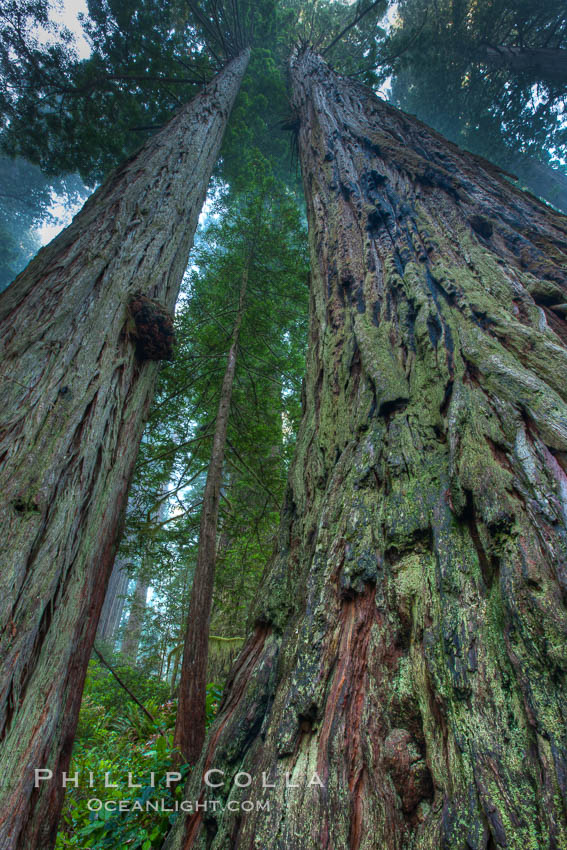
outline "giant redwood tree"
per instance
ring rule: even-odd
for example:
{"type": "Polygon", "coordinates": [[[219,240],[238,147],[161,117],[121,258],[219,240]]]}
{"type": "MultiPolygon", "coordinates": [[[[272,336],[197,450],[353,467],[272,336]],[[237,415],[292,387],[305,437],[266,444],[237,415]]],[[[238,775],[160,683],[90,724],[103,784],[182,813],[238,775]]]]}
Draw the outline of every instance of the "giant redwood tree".
{"type": "Polygon", "coordinates": [[[308,212],[312,263],[310,337],[303,418],[282,517],[278,548],[258,598],[254,630],[234,667],[224,702],[186,796],[202,806],[177,824],[166,846],[170,850],[197,848],[392,849],[562,848],[567,846],[567,531],[567,220],[509,183],[494,166],[458,149],[418,121],[388,106],[362,86],[335,74],[310,48],[294,53],[291,63],[292,94],[308,212]],[[231,806],[227,800],[264,800],[269,808],[231,806]],[[200,777],[210,767],[223,772],[208,776],[219,787],[207,788],[200,777]],[[209,798],[226,805],[204,807],[209,798]]]}
{"type": "Polygon", "coordinates": [[[94,194],[70,226],[37,256],[0,298],[1,379],[0,384],[0,490],[3,499],[0,520],[1,601],[0,762],[0,845],[4,850],[52,847],[63,793],[61,774],[68,766],[85,673],[112,564],[123,507],[160,360],[171,354],[173,309],[213,165],[217,159],[224,128],[248,60],[247,50],[235,59],[94,194]],[[54,779],[34,789],[34,767],[52,770],[54,779]]]}

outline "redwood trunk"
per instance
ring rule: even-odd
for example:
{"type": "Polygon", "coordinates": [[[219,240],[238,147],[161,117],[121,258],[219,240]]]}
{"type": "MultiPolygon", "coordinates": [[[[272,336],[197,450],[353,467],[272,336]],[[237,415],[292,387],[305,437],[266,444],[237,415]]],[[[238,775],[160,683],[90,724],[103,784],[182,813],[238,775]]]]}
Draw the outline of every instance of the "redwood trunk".
{"type": "Polygon", "coordinates": [[[507,70],[515,74],[523,74],[536,81],[541,81],[557,85],[567,85],[567,49],[557,48],[534,48],[498,45],[499,46],[482,45],[477,52],[478,59],[490,68],[507,70]]]}
{"type": "MultiPolygon", "coordinates": [[[[151,573],[152,564],[151,549],[143,554],[141,564],[141,574],[137,576],[134,592],[126,624],[124,629],[121,647],[121,654],[125,663],[136,666],[147,607],[147,596],[150,585],[148,577],[151,573]]],[[[150,537],[152,533],[151,523],[156,523],[157,526],[167,518],[167,499],[168,487],[167,483],[163,483],[160,489],[156,504],[149,510],[148,519],[151,527],[147,530],[150,537]]]]}
{"type": "Polygon", "coordinates": [[[292,59],[291,73],[309,222],[312,263],[312,300],[305,411],[283,512],[279,549],[259,596],[256,630],[238,659],[223,705],[186,795],[188,799],[267,800],[270,811],[201,810],[178,823],[166,848],[389,850],[567,848],[567,533],[567,220],[511,186],[490,165],[464,153],[413,118],[394,110],[362,86],[336,76],[310,49],[292,59]],[[225,771],[223,788],[204,789],[200,777],[207,766],[225,771]],[[234,778],[239,770],[253,775],[252,786],[238,789],[234,778]],[[262,771],[277,786],[262,793],[262,771]],[[309,785],[315,770],[326,788],[309,785]]]}
{"type": "Polygon", "coordinates": [[[113,652],[124,606],[128,583],[128,573],[125,560],[121,558],[116,558],[113,567],[106,593],[97,629],[97,640],[107,643],[113,652]]]}
{"type": "Polygon", "coordinates": [[[0,517],[0,656],[3,662],[0,683],[0,775],[0,845],[3,849],[52,847],[63,795],[60,773],[68,767],[86,670],[111,568],[127,491],[158,368],[156,359],[168,355],[171,327],[169,318],[186,265],[199,213],[226,122],[248,60],[247,52],[236,59],[90,198],[72,224],[36,257],[0,297],[0,337],[2,348],[0,375],[0,491],[3,501],[0,517]],[[34,790],[34,768],[51,768],[55,778],[34,790]]]}
{"type": "Polygon", "coordinates": [[[121,652],[124,661],[132,666],[136,665],[143,625],[146,611],[149,583],[145,577],[138,577],[135,588],[132,603],[124,631],[124,636],[122,641],[121,652]]]}
{"type": "Polygon", "coordinates": [[[187,761],[194,763],[199,757],[205,736],[206,716],[206,696],[209,632],[214,583],[219,505],[229,413],[236,366],[240,328],[242,320],[248,280],[248,258],[242,274],[239,301],[221,390],[211,453],[202,505],[197,560],[192,586],[180,679],[174,743],[187,761]]]}

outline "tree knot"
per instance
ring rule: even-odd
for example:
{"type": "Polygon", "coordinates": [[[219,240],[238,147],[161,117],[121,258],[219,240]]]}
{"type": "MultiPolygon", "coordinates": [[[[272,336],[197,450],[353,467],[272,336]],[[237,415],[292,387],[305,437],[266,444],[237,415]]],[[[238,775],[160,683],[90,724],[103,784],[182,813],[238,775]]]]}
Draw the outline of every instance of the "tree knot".
{"type": "Polygon", "coordinates": [[[136,342],[136,355],[141,360],[173,360],[173,347],[175,340],[173,326],[173,318],[166,308],[157,301],[149,298],[139,293],[135,293],[128,303],[129,323],[129,334],[136,342]]]}
{"type": "Polygon", "coordinates": [[[412,812],[421,800],[430,800],[433,795],[433,783],[428,767],[416,741],[406,729],[393,729],[384,742],[384,760],[402,804],[403,810],[407,813],[412,812]]]}

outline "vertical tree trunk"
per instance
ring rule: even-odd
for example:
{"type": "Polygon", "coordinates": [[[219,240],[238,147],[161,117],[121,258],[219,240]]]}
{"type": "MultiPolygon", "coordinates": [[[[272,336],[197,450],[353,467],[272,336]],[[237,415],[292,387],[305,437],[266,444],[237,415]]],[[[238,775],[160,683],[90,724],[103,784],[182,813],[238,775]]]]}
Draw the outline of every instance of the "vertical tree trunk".
{"type": "MultiPolygon", "coordinates": [[[[150,585],[148,578],[151,573],[153,557],[150,549],[146,549],[142,557],[141,568],[141,575],[137,576],[134,592],[127,622],[125,625],[121,648],[121,654],[125,663],[136,666],[147,607],[147,596],[150,585]]],[[[149,509],[148,518],[150,525],[146,532],[151,537],[153,529],[150,523],[154,522],[158,525],[167,518],[167,501],[168,485],[166,481],[158,491],[157,502],[149,509]]]]}
{"type": "Polygon", "coordinates": [[[219,502],[230,406],[237,359],[239,335],[244,309],[250,259],[248,255],[242,274],[238,307],[233,328],[230,347],[220,395],[212,447],[202,505],[197,560],[191,593],[180,680],[174,741],[175,745],[189,762],[195,762],[199,757],[205,736],[206,710],[205,702],[206,696],[209,630],[214,583],[219,502]]]}
{"type": "Polygon", "coordinates": [[[125,560],[117,557],[114,562],[105,597],[96,633],[97,639],[108,644],[114,650],[115,641],[123,610],[128,586],[128,574],[125,560]]]}
{"type": "Polygon", "coordinates": [[[132,603],[127,622],[125,626],[121,649],[121,654],[125,662],[135,666],[139,650],[139,646],[146,609],[149,584],[145,577],[138,577],[135,588],[132,603]]]}
{"type": "Polygon", "coordinates": [[[171,695],[174,696],[177,691],[177,678],[180,666],[181,656],[182,658],[181,643],[184,640],[185,630],[182,623],[179,629],[176,645],[173,650],[170,651],[170,659],[173,653],[174,663],[170,681],[171,689],[171,695]],[[177,650],[177,646],[179,646],[179,650],[177,650]]]}
{"type": "Polygon", "coordinates": [[[555,85],[559,84],[567,87],[567,49],[557,48],[535,48],[500,45],[482,45],[477,49],[476,56],[479,61],[493,69],[503,69],[516,74],[523,74],[536,81],[542,81],[555,85]]]}
{"type": "Polygon", "coordinates": [[[232,62],[90,198],[72,224],[32,261],[0,298],[1,377],[0,382],[0,490],[3,502],[0,518],[0,636],[0,738],[1,742],[0,847],[47,849],[53,845],[62,798],[61,774],[68,766],[86,669],[113,560],[118,527],[159,364],[153,360],[169,355],[172,311],[186,264],[200,210],[228,116],[248,60],[246,52],[232,62]],[[34,790],[35,767],[52,769],[55,778],[34,790]]]}
{"type": "Polygon", "coordinates": [[[255,629],[232,671],[232,681],[188,791],[188,799],[266,800],[270,810],[201,809],[177,824],[166,849],[335,848],[354,850],[475,850],[567,847],[567,531],[567,220],[511,186],[490,165],[464,153],[413,118],[392,109],[359,84],[339,78],[309,49],[293,56],[291,72],[312,252],[312,300],[305,411],[283,512],[279,549],[259,596],[255,629]],[[224,771],[222,789],[201,787],[202,772],[211,767],[224,771]],[[250,787],[236,787],[237,771],[253,775],[250,787]],[[262,791],[262,771],[275,788],[262,791]]]}

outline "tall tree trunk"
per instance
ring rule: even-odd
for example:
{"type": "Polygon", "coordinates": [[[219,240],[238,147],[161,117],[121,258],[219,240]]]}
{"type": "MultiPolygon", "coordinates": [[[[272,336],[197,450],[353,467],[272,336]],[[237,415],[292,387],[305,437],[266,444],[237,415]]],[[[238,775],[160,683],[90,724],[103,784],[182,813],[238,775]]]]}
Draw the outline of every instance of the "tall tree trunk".
{"type": "Polygon", "coordinates": [[[121,654],[125,662],[135,666],[137,659],[142,629],[146,611],[149,582],[145,576],[141,576],[137,578],[132,603],[127,622],[125,626],[123,639],[121,649],[121,654]]]}
{"type": "MultiPolygon", "coordinates": [[[[150,585],[148,577],[151,573],[153,558],[152,550],[147,548],[142,557],[141,574],[137,576],[134,592],[127,622],[125,625],[121,648],[121,654],[124,661],[132,666],[136,666],[147,607],[147,596],[150,585]]],[[[151,523],[155,522],[157,526],[166,519],[168,510],[167,501],[168,483],[164,482],[159,490],[156,503],[148,510],[148,527],[145,533],[151,537],[153,530],[151,523]]]]}
{"type": "Polygon", "coordinates": [[[114,562],[105,597],[96,633],[97,639],[110,645],[113,651],[119,625],[124,607],[128,584],[128,573],[125,560],[117,557],[114,562]]]}
{"type": "Polygon", "coordinates": [[[309,48],[292,58],[291,73],[308,213],[312,264],[312,299],[305,410],[283,513],[278,552],[259,595],[255,629],[231,673],[232,681],[188,791],[188,799],[266,799],[270,810],[202,809],[178,822],[166,850],[197,848],[309,848],[471,850],[567,847],[567,532],[567,220],[507,183],[494,169],[455,147],[416,119],[394,110],[364,87],[336,76],[309,48]],[[209,767],[224,771],[222,789],[201,787],[202,772],[209,767]],[[254,777],[249,787],[236,787],[238,770],[254,777]],[[262,771],[276,787],[262,792],[262,771]]]}
{"type": "Polygon", "coordinates": [[[509,160],[509,168],[531,192],[547,201],[563,212],[567,214],[567,173],[533,157],[521,156],[515,156],[511,154],[509,160]]]}
{"type": "Polygon", "coordinates": [[[527,76],[535,81],[541,81],[556,85],[567,86],[567,49],[557,48],[535,48],[499,45],[481,45],[476,52],[476,59],[492,69],[500,69],[527,76]]]}
{"type": "Polygon", "coordinates": [[[206,695],[209,631],[214,582],[219,505],[226,440],[231,399],[236,366],[240,328],[244,311],[250,259],[248,254],[242,274],[238,307],[232,332],[231,343],[221,390],[210,459],[202,504],[197,560],[191,593],[181,671],[174,741],[175,745],[189,762],[195,762],[200,755],[205,735],[206,713],[206,695]]]}
{"type": "Polygon", "coordinates": [[[1,742],[0,847],[49,849],[54,842],[63,793],[60,773],[68,767],[85,674],[113,560],[122,511],[158,368],[155,359],[169,355],[171,324],[167,314],[173,309],[211,172],[216,159],[226,122],[248,60],[247,52],[231,62],[202,92],[125,164],[89,200],[70,226],[37,256],[0,297],[0,443],[2,510],[0,517],[0,655],[3,664],[0,682],[0,738],[1,742]],[[55,778],[34,789],[34,768],[52,769],[55,778]]]}

